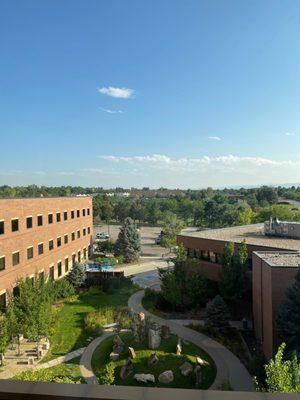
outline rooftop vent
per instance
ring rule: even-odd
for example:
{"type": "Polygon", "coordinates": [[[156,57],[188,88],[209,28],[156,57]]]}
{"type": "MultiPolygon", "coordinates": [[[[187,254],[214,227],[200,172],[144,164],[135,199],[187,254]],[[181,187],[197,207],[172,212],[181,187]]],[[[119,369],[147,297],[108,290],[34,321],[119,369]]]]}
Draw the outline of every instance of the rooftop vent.
{"type": "Polygon", "coordinates": [[[296,239],[300,239],[300,222],[279,221],[277,218],[270,218],[270,220],[269,221],[265,221],[264,226],[264,231],[265,235],[283,237],[287,237],[296,239]]]}

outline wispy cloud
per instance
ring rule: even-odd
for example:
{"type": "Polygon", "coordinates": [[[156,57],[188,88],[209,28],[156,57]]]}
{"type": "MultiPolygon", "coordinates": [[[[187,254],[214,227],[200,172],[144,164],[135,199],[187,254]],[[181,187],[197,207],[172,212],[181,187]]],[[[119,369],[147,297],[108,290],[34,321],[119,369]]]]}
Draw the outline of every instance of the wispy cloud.
{"type": "Polygon", "coordinates": [[[209,136],[208,138],[209,140],[220,141],[222,140],[222,138],[218,136],[209,136]]]}
{"type": "Polygon", "coordinates": [[[108,109],[101,107],[99,107],[100,110],[106,113],[113,114],[123,114],[123,111],[121,110],[114,110],[108,109]]]}
{"type": "Polygon", "coordinates": [[[116,98],[129,99],[131,99],[135,97],[135,92],[133,89],[127,88],[121,88],[109,86],[110,87],[106,87],[98,88],[98,92],[105,95],[116,98]]]}
{"type": "Polygon", "coordinates": [[[286,131],[285,136],[295,136],[295,133],[293,132],[287,132],[286,131]]]}

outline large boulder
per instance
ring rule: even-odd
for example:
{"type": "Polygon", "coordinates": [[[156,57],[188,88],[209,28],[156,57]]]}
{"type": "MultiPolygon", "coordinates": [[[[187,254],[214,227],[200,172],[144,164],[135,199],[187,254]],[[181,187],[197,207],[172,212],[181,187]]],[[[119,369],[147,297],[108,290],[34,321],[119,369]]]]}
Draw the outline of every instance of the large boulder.
{"type": "Polygon", "coordinates": [[[130,358],[132,359],[136,358],[136,354],[134,348],[132,347],[128,347],[128,350],[130,358]]]}
{"type": "Polygon", "coordinates": [[[118,360],[120,355],[118,354],[120,353],[111,352],[109,357],[111,361],[116,361],[118,360]]]}
{"type": "Polygon", "coordinates": [[[132,362],[130,358],[128,358],[125,363],[126,364],[122,366],[120,372],[120,376],[122,380],[125,380],[133,371],[133,367],[132,362]]]}
{"type": "Polygon", "coordinates": [[[184,376],[188,376],[193,370],[193,365],[188,362],[184,362],[179,368],[181,372],[182,375],[184,376]]]}
{"type": "Polygon", "coordinates": [[[134,377],[137,381],[137,382],[146,383],[150,382],[155,383],[155,376],[151,374],[135,374],[134,377]]]}
{"type": "Polygon", "coordinates": [[[154,329],[150,328],[148,333],[149,347],[151,349],[156,349],[160,346],[161,340],[161,335],[159,327],[155,327],[154,329]]]}
{"type": "Polygon", "coordinates": [[[148,361],[148,365],[150,366],[156,364],[159,360],[157,355],[156,352],[155,352],[151,353],[151,354],[148,361]]]}
{"type": "Polygon", "coordinates": [[[174,376],[172,371],[170,370],[168,370],[163,372],[159,375],[158,379],[160,383],[167,384],[171,383],[174,379],[174,376]]]}

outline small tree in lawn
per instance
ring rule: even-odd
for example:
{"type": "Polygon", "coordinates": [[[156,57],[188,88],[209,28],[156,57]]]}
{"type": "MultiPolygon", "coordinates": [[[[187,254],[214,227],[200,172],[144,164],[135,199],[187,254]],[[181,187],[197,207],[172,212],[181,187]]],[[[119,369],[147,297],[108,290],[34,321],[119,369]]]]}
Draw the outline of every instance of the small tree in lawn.
{"type": "Polygon", "coordinates": [[[76,288],[78,288],[85,284],[86,277],[86,273],[84,267],[78,263],[74,263],[73,267],[69,273],[66,277],[67,280],[76,288]]]}
{"type": "Polygon", "coordinates": [[[300,350],[300,268],[295,278],[295,281],[291,287],[287,290],[286,295],[281,304],[279,310],[277,320],[277,325],[278,333],[280,337],[287,345],[287,350],[296,350],[299,354],[300,350]]]}
{"type": "Polygon", "coordinates": [[[229,326],[230,315],[226,304],[220,295],[217,295],[207,306],[204,318],[205,325],[211,327],[218,328],[216,329],[221,329],[228,328],[229,326]]]}
{"type": "MultiPolygon", "coordinates": [[[[9,339],[9,335],[7,323],[7,320],[4,314],[0,314],[0,355],[1,357],[4,353],[6,349],[9,339]]],[[[0,358],[0,366],[2,362],[2,358],[0,358]]]]}
{"type": "Polygon", "coordinates": [[[126,263],[137,261],[139,257],[141,249],[140,242],[140,236],[138,231],[134,222],[131,218],[128,217],[124,219],[124,223],[120,230],[117,240],[115,244],[115,256],[123,256],[126,263]]]}

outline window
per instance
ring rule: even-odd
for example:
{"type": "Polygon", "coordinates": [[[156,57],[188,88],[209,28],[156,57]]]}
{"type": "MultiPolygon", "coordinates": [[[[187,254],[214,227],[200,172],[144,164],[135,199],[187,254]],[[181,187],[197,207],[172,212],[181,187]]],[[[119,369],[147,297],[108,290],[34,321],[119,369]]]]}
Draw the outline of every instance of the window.
{"type": "Polygon", "coordinates": [[[12,232],[18,231],[19,229],[19,220],[17,219],[12,219],[11,222],[11,228],[12,232]]]}
{"type": "Polygon", "coordinates": [[[54,266],[51,266],[49,269],[49,278],[50,280],[54,280],[54,276],[55,278],[54,273],[54,266]]]}
{"type": "Polygon", "coordinates": [[[61,245],[61,237],[58,237],[57,240],[57,247],[60,247],[61,245]]]}
{"type": "Polygon", "coordinates": [[[88,207],[87,211],[87,215],[90,215],[90,209],[88,207]]]}
{"type": "Polygon", "coordinates": [[[20,254],[19,252],[16,252],[12,253],[12,265],[14,266],[19,264],[20,262],[20,254]]]}
{"type": "Polygon", "coordinates": [[[28,249],[27,247],[27,259],[32,259],[33,257],[33,247],[29,247],[28,249]]]}
{"type": "Polygon", "coordinates": [[[5,231],[4,228],[4,221],[0,221],[0,236],[2,233],[3,235],[5,231]]]}
{"type": "Polygon", "coordinates": [[[77,238],[80,238],[80,230],[78,230],[77,233],[77,238]]]}
{"type": "Polygon", "coordinates": [[[66,221],[68,218],[68,213],[66,210],[64,213],[64,220],[66,221]]]}
{"type": "Polygon", "coordinates": [[[3,257],[0,257],[0,270],[4,270],[5,268],[5,256],[1,256],[3,257]]]}
{"type": "Polygon", "coordinates": [[[20,295],[20,290],[19,286],[15,286],[13,289],[13,296],[15,297],[19,297],[20,295]]]}
{"type": "Polygon", "coordinates": [[[81,260],[81,251],[78,251],[78,261],[80,264],[81,260]]]}
{"type": "Polygon", "coordinates": [[[53,214],[48,214],[48,223],[51,224],[53,223],[53,214]]]}
{"type": "Polygon", "coordinates": [[[72,263],[73,267],[76,261],[76,255],[74,254],[72,254],[72,263]]]}
{"type": "Polygon", "coordinates": [[[39,243],[41,244],[38,244],[38,254],[40,255],[44,253],[44,250],[43,243],[39,243]]]}
{"type": "Polygon", "coordinates": [[[54,241],[53,240],[49,240],[49,251],[53,250],[54,246],[54,241]]]}
{"type": "Polygon", "coordinates": [[[31,229],[33,225],[33,221],[32,217],[26,217],[26,227],[27,229],[31,229]]]}
{"type": "Polygon", "coordinates": [[[83,208],[82,213],[82,214],[84,218],[86,214],[86,210],[84,209],[83,208]]]}
{"type": "Polygon", "coordinates": [[[61,214],[60,213],[56,213],[56,221],[59,222],[61,221],[61,214]]]}
{"type": "Polygon", "coordinates": [[[72,232],[72,241],[76,240],[75,239],[75,232],[72,232]]]}
{"type": "Polygon", "coordinates": [[[38,215],[37,218],[37,224],[38,226],[42,226],[43,224],[43,216],[42,215],[38,215]]]}
{"type": "Polygon", "coordinates": [[[77,210],[77,217],[80,217],[80,210],[77,210]]]}
{"type": "Polygon", "coordinates": [[[86,230],[87,229],[83,228],[83,236],[87,235],[86,234],[86,230]]]}
{"type": "Polygon", "coordinates": [[[86,259],[87,257],[87,251],[85,247],[83,250],[83,258],[86,259]]]}
{"type": "Polygon", "coordinates": [[[71,212],[71,219],[74,219],[75,215],[75,211],[73,209],[71,212]]]}
{"type": "Polygon", "coordinates": [[[59,261],[57,265],[58,269],[58,276],[59,278],[62,274],[62,263],[60,262],[59,261]]]}
{"type": "Polygon", "coordinates": [[[40,281],[44,281],[44,271],[41,271],[39,274],[39,279],[40,281]]]}
{"type": "Polygon", "coordinates": [[[69,259],[67,258],[65,258],[65,272],[67,273],[69,269],[69,259]]]}
{"type": "Polygon", "coordinates": [[[64,244],[67,244],[68,242],[68,234],[65,234],[64,237],[64,244]]]}
{"type": "Polygon", "coordinates": [[[0,297],[0,312],[4,312],[6,308],[6,292],[5,292],[1,294],[0,297]]]}
{"type": "Polygon", "coordinates": [[[87,228],[88,234],[90,234],[90,230],[91,232],[90,227],[87,228]]]}

